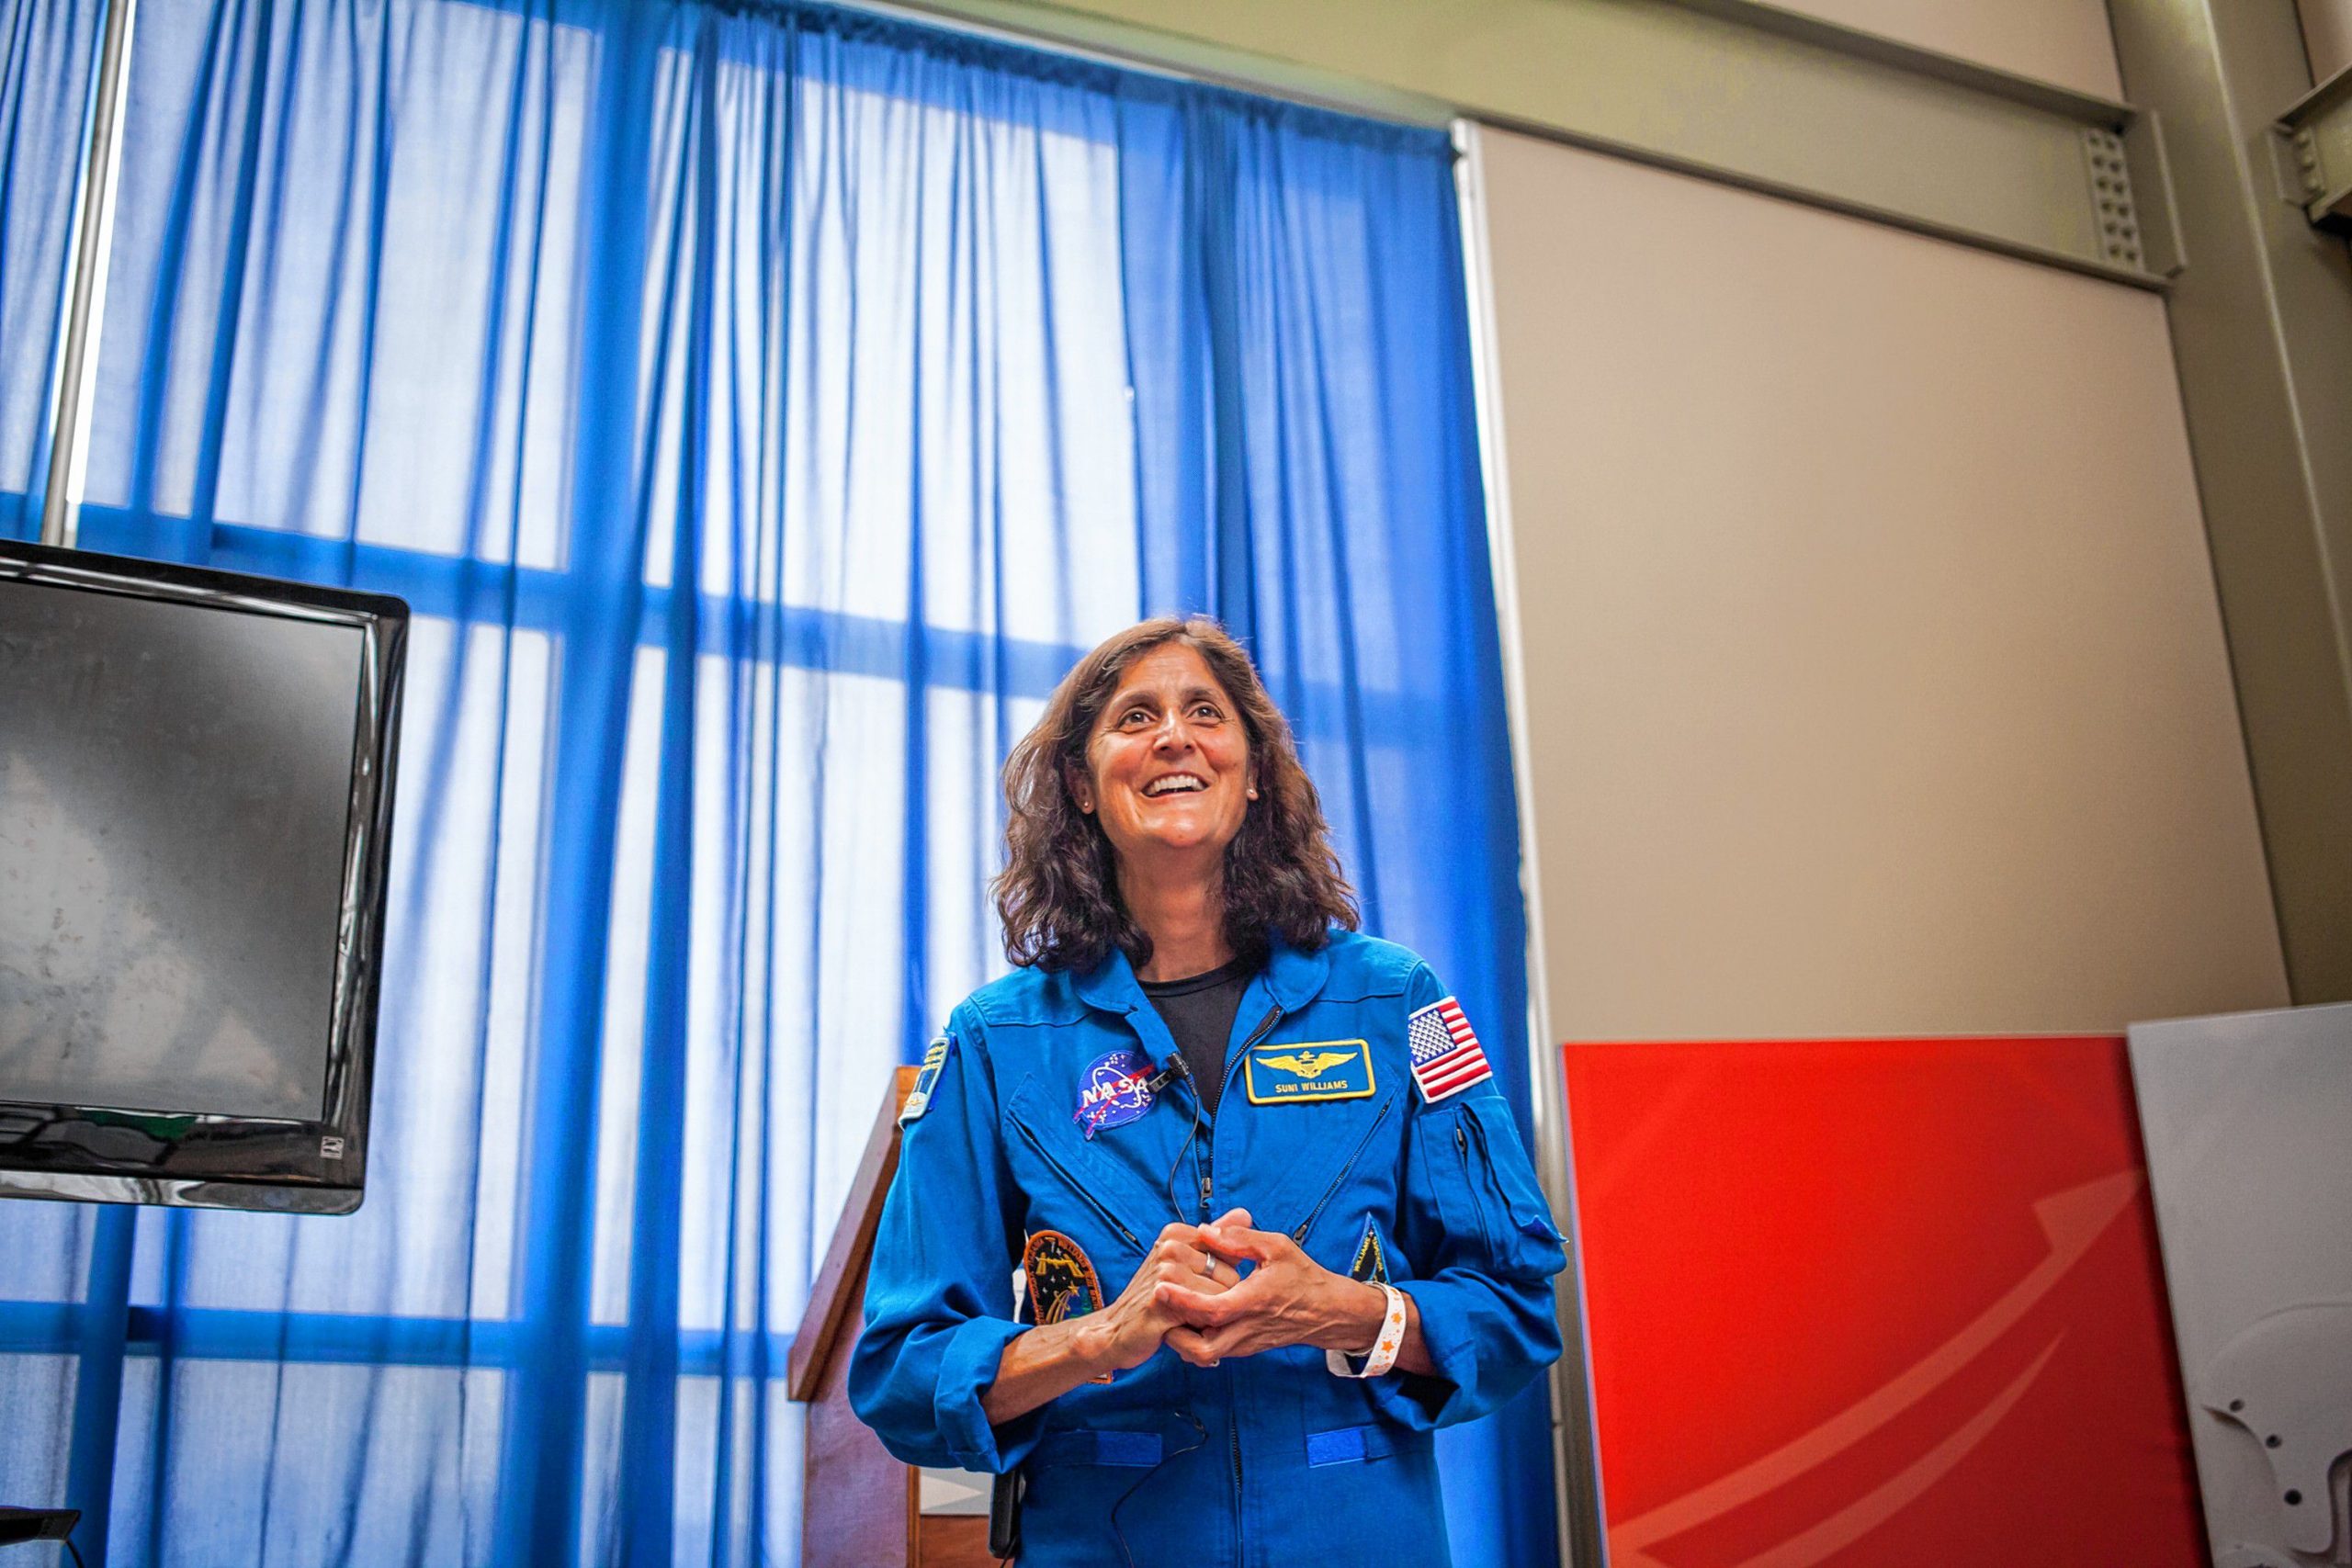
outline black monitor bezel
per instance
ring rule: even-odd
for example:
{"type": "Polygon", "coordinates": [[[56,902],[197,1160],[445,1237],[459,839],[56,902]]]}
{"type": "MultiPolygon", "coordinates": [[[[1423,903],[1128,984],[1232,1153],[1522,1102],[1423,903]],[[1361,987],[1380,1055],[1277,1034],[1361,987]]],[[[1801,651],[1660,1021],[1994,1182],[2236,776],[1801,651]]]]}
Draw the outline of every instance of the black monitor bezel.
{"type": "Polygon", "coordinates": [[[333,1213],[359,1208],[366,1175],[395,769],[410,606],[393,596],[0,539],[0,580],[349,626],[363,633],[326,1078],[317,1121],[299,1121],[0,1099],[0,1196],[333,1213]]]}

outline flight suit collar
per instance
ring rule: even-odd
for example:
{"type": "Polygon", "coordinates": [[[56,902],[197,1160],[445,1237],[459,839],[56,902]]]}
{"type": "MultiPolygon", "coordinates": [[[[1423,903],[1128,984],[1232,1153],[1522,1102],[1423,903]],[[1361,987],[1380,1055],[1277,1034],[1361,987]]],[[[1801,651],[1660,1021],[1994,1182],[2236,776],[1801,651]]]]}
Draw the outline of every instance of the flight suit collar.
{"type": "MultiPolygon", "coordinates": [[[[1299,1012],[1319,993],[1329,969],[1329,946],[1309,953],[1275,937],[1262,978],[1273,1001],[1285,1014],[1299,1012]]],[[[1125,953],[1115,948],[1102,961],[1075,978],[1075,990],[1082,1002],[1100,1010],[1132,1016],[1140,1010],[1148,1012],[1145,996],[1125,953]]]]}

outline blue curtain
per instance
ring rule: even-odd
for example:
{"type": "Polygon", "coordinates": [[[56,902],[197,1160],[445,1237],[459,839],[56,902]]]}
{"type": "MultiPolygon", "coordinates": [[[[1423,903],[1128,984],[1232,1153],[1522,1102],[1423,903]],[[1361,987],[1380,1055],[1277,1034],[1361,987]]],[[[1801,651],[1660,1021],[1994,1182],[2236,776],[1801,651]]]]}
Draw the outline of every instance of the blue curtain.
{"type": "MultiPolygon", "coordinates": [[[[39,1409],[56,1458],[11,1447],[0,1494],[88,1506],[115,1563],[791,1562],[797,1552],[800,1421],[780,1389],[788,1340],[891,1065],[911,1059],[949,1005],[1003,965],[982,885],[1000,854],[996,766],[1070,660],[1139,613],[1206,608],[1249,637],[1299,731],[1375,930],[1420,948],[1464,998],[1526,1106],[1516,833],[1478,481],[1450,152],[1445,140],[826,8],[610,0],[217,0],[141,16],[83,544],[394,592],[415,606],[368,1201],[348,1220],[6,1205],[0,1252],[38,1265],[0,1290],[1,1406],[39,1409]]],[[[1553,1562],[1547,1430],[1542,1392],[1444,1441],[1453,1529],[1464,1562],[1553,1562]]]]}

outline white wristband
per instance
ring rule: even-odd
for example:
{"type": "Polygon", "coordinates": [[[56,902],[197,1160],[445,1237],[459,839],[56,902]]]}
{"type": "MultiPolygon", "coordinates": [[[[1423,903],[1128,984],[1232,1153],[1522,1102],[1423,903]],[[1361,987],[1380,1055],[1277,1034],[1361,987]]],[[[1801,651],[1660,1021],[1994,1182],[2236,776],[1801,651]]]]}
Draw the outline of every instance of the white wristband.
{"type": "Polygon", "coordinates": [[[1335,1376],[1366,1379],[1380,1377],[1392,1370],[1400,1350],[1407,1323],[1406,1299],[1401,1292],[1381,1281],[1365,1281],[1374,1284],[1384,1292],[1387,1308],[1377,1337],[1360,1371],[1350,1365],[1353,1358],[1337,1349],[1326,1349],[1327,1369],[1335,1376]]]}

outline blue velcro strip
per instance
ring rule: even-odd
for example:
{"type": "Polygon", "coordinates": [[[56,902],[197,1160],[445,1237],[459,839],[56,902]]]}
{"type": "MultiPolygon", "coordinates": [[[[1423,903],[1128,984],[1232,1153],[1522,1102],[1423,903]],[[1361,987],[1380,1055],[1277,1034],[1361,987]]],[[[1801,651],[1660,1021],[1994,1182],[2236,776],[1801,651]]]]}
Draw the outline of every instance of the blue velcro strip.
{"type": "Polygon", "coordinates": [[[1160,1462],[1163,1448],[1162,1438],[1158,1433],[1112,1430],[1102,1430],[1092,1434],[1096,1440],[1097,1464],[1149,1467],[1160,1462]]]}
{"type": "Polygon", "coordinates": [[[1039,1445],[1035,1460],[1044,1465],[1090,1465],[1149,1468],[1161,1462],[1164,1440],[1159,1433],[1104,1429],[1072,1429],[1048,1435],[1039,1445]]]}
{"type": "Polygon", "coordinates": [[[1309,1434],[1306,1439],[1306,1461],[1309,1467],[1351,1462],[1388,1456],[1396,1451],[1392,1436],[1379,1425],[1368,1425],[1309,1434]]]}

